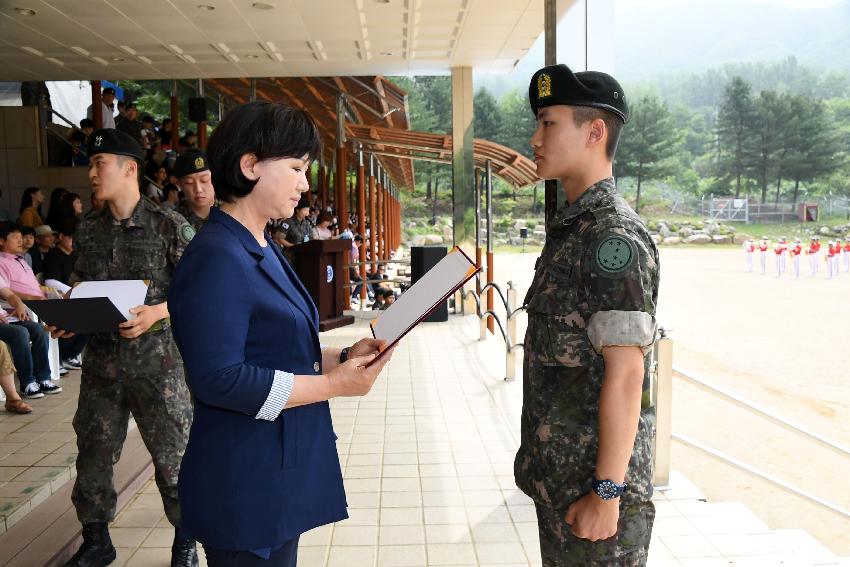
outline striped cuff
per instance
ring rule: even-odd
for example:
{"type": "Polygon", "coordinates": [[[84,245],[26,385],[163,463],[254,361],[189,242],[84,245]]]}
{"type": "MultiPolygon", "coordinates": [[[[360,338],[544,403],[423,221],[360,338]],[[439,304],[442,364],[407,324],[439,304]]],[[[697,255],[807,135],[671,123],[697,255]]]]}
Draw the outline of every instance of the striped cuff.
{"type": "Polygon", "coordinates": [[[277,419],[284,408],[292,391],[294,384],[294,374],[280,370],[276,370],[274,374],[273,383],[268,396],[255,418],[269,421],[273,421],[277,419]]]}

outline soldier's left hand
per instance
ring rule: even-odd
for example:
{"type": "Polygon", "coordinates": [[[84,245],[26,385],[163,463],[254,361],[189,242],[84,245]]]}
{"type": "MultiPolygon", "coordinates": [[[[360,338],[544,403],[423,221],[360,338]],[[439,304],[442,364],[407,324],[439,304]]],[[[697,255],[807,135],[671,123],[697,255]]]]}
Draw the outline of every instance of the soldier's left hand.
{"type": "Polygon", "coordinates": [[[386,345],[386,341],[384,340],[366,338],[360,340],[351,347],[350,348],[349,357],[357,357],[370,356],[368,355],[379,353],[381,348],[386,345]]]}
{"type": "Polygon", "coordinates": [[[135,318],[119,325],[119,332],[121,337],[131,339],[137,338],[149,329],[158,320],[158,316],[154,306],[145,305],[141,305],[134,308],[130,309],[130,313],[136,316],[135,318]]]}
{"type": "Polygon", "coordinates": [[[604,540],[614,536],[617,531],[619,515],[619,499],[603,500],[593,493],[589,493],[570,505],[565,516],[565,521],[571,528],[571,532],[575,537],[592,541],[604,540]]]}

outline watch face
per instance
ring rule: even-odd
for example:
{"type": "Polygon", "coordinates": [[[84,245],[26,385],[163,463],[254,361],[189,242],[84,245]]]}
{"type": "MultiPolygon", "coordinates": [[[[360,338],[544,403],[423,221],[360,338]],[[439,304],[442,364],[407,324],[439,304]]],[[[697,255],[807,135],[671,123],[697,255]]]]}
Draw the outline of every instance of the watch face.
{"type": "Polygon", "coordinates": [[[605,479],[607,480],[597,481],[594,484],[594,490],[599,497],[605,500],[608,500],[619,497],[623,493],[624,486],[619,486],[612,481],[605,479]]]}

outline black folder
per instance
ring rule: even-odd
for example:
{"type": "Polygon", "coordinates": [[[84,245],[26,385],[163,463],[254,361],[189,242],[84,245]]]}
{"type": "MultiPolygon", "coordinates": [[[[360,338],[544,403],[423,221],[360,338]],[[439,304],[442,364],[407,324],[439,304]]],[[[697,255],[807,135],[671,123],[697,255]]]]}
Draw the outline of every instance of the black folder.
{"type": "Polygon", "coordinates": [[[127,320],[121,313],[111,300],[105,297],[92,298],[29,300],[24,301],[25,305],[38,315],[41,322],[61,329],[79,334],[92,334],[117,332],[119,325],[127,320]]]}

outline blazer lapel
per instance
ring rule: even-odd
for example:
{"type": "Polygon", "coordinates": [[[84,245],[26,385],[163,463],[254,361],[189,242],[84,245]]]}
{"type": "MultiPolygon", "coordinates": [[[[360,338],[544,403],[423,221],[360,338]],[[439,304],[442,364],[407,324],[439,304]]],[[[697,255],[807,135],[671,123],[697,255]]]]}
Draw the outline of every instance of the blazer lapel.
{"type": "Polygon", "coordinates": [[[318,311],[311,297],[299,278],[274,241],[269,236],[268,241],[283,269],[292,287],[299,293],[301,301],[297,303],[298,305],[310,321],[314,328],[318,330],[318,311]],[[308,311],[303,311],[305,307],[308,311]]]}

